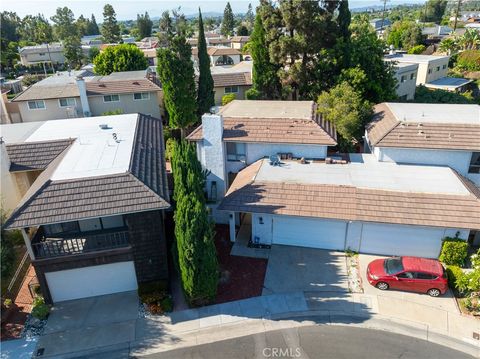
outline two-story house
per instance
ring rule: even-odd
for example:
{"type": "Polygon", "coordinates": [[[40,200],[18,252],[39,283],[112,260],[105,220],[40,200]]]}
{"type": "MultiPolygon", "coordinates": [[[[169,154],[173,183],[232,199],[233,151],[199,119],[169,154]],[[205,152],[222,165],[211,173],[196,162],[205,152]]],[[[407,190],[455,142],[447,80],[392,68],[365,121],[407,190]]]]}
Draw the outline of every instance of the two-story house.
{"type": "Polygon", "coordinates": [[[366,147],[374,154],[378,161],[425,165],[448,166],[475,183],[480,187],[480,105],[445,104],[385,103],[375,106],[374,120],[367,127],[365,135],[366,147]]]}
{"type": "Polygon", "coordinates": [[[394,67],[395,72],[394,76],[397,81],[396,93],[399,99],[404,100],[413,100],[415,96],[416,85],[416,81],[418,69],[418,64],[402,63],[397,63],[394,67]]]}
{"type": "MultiPolygon", "coordinates": [[[[163,136],[161,120],[141,114],[121,115],[58,120],[6,125],[2,126],[2,190],[5,169],[11,173],[22,172],[32,173],[33,182],[5,224],[6,229],[20,229],[44,296],[48,303],[133,290],[137,289],[138,283],[168,279],[167,253],[164,229],[164,210],[170,207],[165,169],[163,136]]],[[[9,189],[16,186],[12,179],[9,189]]]]}
{"type": "Polygon", "coordinates": [[[217,106],[221,105],[223,96],[227,94],[234,94],[236,100],[242,100],[246,99],[246,93],[252,86],[252,69],[253,61],[243,61],[231,67],[215,66],[211,68],[211,74],[214,82],[215,104],[217,106]]]}
{"type": "Polygon", "coordinates": [[[120,111],[124,113],[137,113],[141,112],[156,117],[160,117],[162,113],[161,106],[161,88],[158,81],[149,71],[134,71],[113,73],[107,76],[95,76],[87,70],[62,72],[34,84],[15,97],[12,102],[17,103],[22,122],[26,122],[79,117],[98,116],[110,111],[120,111]]]}
{"type": "Polygon", "coordinates": [[[45,45],[26,46],[19,49],[20,61],[22,65],[27,66],[31,66],[43,63],[61,64],[65,63],[64,48],[62,44],[43,44],[45,45]]]}
{"type": "MultiPolygon", "coordinates": [[[[241,62],[242,58],[241,52],[236,49],[228,47],[208,47],[207,52],[210,58],[211,66],[230,66],[235,65],[241,62]]],[[[198,48],[193,46],[192,51],[192,60],[194,64],[198,66],[198,48]]]]}
{"type": "Polygon", "coordinates": [[[228,215],[224,212],[216,211],[216,207],[223,197],[239,171],[258,160],[265,157],[276,156],[280,158],[302,158],[320,160],[327,156],[328,146],[336,146],[336,132],[333,125],[320,117],[316,110],[316,104],[312,101],[271,101],[235,100],[221,108],[216,114],[205,114],[202,118],[202,124],[189,135],[187,139],[196,143],[198,158],[204,168],[209,171],[206,183],[206,189],[213,214],[217,222],[228,223],[228,215]]]}

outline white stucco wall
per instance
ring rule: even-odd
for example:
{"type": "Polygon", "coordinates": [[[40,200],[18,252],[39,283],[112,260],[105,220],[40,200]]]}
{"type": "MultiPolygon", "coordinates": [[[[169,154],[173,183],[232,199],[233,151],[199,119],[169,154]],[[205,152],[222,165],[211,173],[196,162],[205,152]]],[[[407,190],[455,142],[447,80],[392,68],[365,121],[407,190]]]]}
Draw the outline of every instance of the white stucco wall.
{"type": "Polygon", "coordinates": [[[252,214],[252,241],[255,241],[255,237],[258,237],[259,243],[266,244],[270,245],[272,243],[273,229],[273,216],[266,214],[252,214]],[[260,223],[260,217],[262,220],[263,224],[260,223]]]}
{"type": "Polygon", "coordinates": [[[0,205],[5,212],[9,213],[14,209],[20,201],[22,197],[22,195],[17,185],[13,174],[9,172],[10,164],[7,152],[6,153],[5,143],[0,143],[1,148],[0,165],[0,174],[1,178],[0,185],[0,205]]]}

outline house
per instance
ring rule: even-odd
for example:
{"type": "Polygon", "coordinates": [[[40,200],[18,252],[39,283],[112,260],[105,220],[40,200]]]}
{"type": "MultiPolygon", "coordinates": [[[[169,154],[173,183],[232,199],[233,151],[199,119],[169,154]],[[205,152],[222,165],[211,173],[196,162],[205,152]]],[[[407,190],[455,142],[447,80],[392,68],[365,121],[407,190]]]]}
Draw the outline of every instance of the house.
{"type": "Polygon", "coordinates": [[[218,106],[222,104],[222,97],[227,94],[235,94],[235,98],[239,100],[246,100],[246,93],[252,86],[252,61],[243,61],[238,64],[230,67],[215,66],[211,68],[211,74],[214,82],[215,104],[218,106]]]}
{"type": "Polygon", "coordinates": [[[216,209],[238,172],[261,158],[278,155],[282,158],[295,158],[324,159],[327,155],[328,147],[337,145],[336,132],[332,124],[322,119],[316,110],[316,104],[312,101],[273,101],[235,100],[221,108],[216,114],[205,114],[202,118],[202,124],[186,138],[196,144],[198,159],[209,174],[206,181],[206,190],[212,213],[217,223],[228,223],[228,213],[220,212],[216,209]]]}
{"type": "Polygon", "coordinates": [[[392,25],[391,21],[388,19],[375,18],[375,19],[370,20],[370,24],[374,29],[376,32],[378,37],[382,38],[386,29],[392,25]]]}
{"type": "Polygon", "coordinates": [[[480,105],[445,104],[383,103],[375,107],[374,119],[367,127],[365,135],[366,145],[378,161],[433,166],[448,166],[480,187],[480,105]]]}
{"type": "Polygon", "coordinates": [[[64,49],[62,44],[57,43],[53,44],[49,44],[30,46],[26,46],[19,49],[20,61],[22,65],[27,66],[32,66],[44,63],[61,64],[65,63],[64,49]]]}
{"type": "Polygon", "coordinates": [[[397,81],[396,93],[399,99],[406,100],[413,100],[415,95],[416,85],[416,81],[418,69],[418,64],[410,63],[397,63],[393,66],[395,71],[394,76],[397,81]]]}
{"type": "Polygon", "coordinates": [[[207,36],[206,40],[207,46],[216,47],[230,47],[231,45],[231,40],[227,38],[222,37],[214,38],[208,38],[207,36]]]}
{"type": "MultiPolygon", "coordinates": [[[[208,47],[207,52],[210,58],[211,66],[228,66],[237,64],[241,62],[241,55],[240,51],[232,48],[226,47],[208,47]]],[[[192,60],[194,64],[198,66],[198,47],[193,47],[192,50],[192,60]]]]}
{"type": "Polygon", "coordinates": [[[162,120],[141,114],[122,115],[58,120],[7,125],[2,126],[2,171],[13,173],[24,172],[36,178],[4,225],[6,229],[20,229],[44,297],[49,303],[138,289],[138,283],[168,279],[167,251],[164,230],[164,210],[170,208],[165,168],[162,120]]]}
{"type": "Polygon", "coordinates": [[[235,49],[242,50],[244,46],[250,39],[250,37],[248,36],[233,36],[231,39],[231,47],[235,49]]]}
{"type": "Polygon", "coordinates": [[[78,117],[99,116],[106,112],[120,110],[124,113],[136,113],[140,112],[157,117],[161,117],[161,90],[158,80],[148,71],[133,71],[113,73],[107,76],[95,76],[87,70],[63,72],[45,79],[31,86],[11,100],[18,104],[22,122],[37,121],[78,117]]]}
{"type": "Polygon", "coordinates": [[[331,164],[327,161],[314,161],[282,160],[279,164],[263,158],[240,171],[217,209],[229,213],[230,239],[236,240],[238,224],[242,227],[238,232],[251,232],[251,243],[267,245],[277,244],[336,250],[347,250],[384,255],[405,255],[438,258],[444,236],[457,236],[462,239],[467,239],[470,233],[480,230],[480,193],[474,185],[453,170],[447,167],[404,165],[377,161],[372,154],[351,154],[347,164],[331,164]]]}

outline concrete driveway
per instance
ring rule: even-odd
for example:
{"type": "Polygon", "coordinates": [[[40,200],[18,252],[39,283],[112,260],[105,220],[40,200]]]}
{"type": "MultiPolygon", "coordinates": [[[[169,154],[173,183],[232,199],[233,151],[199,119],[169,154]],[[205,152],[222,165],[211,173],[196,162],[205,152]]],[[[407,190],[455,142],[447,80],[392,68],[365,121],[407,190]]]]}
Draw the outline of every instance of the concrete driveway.
{"type": "Polygon", "coordinates": [[[136,291],[132,291],[62,302],[56,304],[53,308],[44,331],[44,335],[39,338],[36,350],[44,348],[44,356],[63,355],[70,352],[79,352],[97,347],[109,346],[134,340],[136,320],[138,316],[138,297],[136,291]]]}
{"type": "Polygon", "coordinates": [[[348,292],[348,280],[345,257],[343,252],[339,252],[309,248],[278,245],[273,245],[271,249],[264,284],[263,295],[278,293],[301,292],[338,292],[343,293],[348,292]]]}
{"type": "Polygon", "coordinates": [[[410,303],[415,303],[432,307],[454,313],[458,313],[455,301],[450,290],[444,295],[436,298],[431,297],[427,294],[390,290],[382,291],[370,285],[366,277],[366,270],[369,263],[374,260],[380,258],[386,258],[386,256],[382,256],[359,254],[359,260],[361,277],[365,294],[377,295],[379,299],[379,306],[383,306],[382,315],[384,310],[388,312],[390,306],[392,310],[396,310],[398,308],[394,308],[399,302],[403,303],[402,306],[406,306],[410,303]]]}

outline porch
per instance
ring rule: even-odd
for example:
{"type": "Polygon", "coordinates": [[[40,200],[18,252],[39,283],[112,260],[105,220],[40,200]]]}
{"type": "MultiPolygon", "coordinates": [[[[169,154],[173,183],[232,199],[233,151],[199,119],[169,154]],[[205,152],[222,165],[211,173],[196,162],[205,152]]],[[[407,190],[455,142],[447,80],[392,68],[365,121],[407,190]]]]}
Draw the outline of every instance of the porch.
{"type": "Polygon", "coordinates": [[[241,256],[255,258],[269,259],[270,248],[257,246],[253,243],[252,238],[252,217],[250,213],[240,213],[240,226],[238,230],[235,235],[235,241],[231,251],[231,255],[237,256],[241,256]]]}

